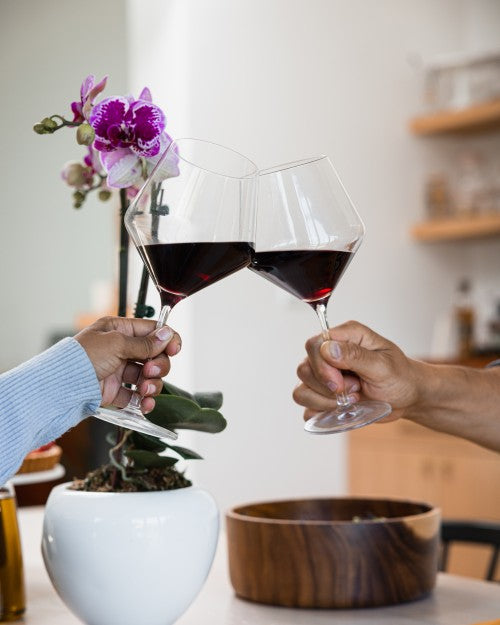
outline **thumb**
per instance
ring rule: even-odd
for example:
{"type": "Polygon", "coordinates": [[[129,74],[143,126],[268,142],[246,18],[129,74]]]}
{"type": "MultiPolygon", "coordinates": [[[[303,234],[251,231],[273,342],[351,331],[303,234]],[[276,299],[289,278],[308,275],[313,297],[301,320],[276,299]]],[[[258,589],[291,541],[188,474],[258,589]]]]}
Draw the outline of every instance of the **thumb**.
{"type": "Polygon", "coordinates": [[[326,341],[321,345],[320,352],[325,361],[338,369],[349,370],[353,372],[362,378],[373,378],[380,365],[380,356],[376,351],[367,349],[356,343],[345,341],[326,341]]]}
{"type": "Polygon", "coordinates": [[[169,326],[164,326],[147,335],[143,336],[130,336],[122,335],[123,341],[121,348],[121,357],[128,360],[147,360],[156,356],[165,350],[168,343],[174,335],[174,331],[169,326]]]}

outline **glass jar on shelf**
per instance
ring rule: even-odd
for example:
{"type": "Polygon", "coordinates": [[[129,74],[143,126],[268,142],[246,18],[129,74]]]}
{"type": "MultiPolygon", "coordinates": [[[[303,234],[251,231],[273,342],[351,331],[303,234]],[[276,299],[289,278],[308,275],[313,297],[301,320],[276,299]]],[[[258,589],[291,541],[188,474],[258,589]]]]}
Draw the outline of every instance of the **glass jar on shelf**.
{"type": "Polygon", "coordinates": [[[453,197],[453,205],[455,216],[468,216],[482,212],[488,211],[488,187],[486,179],[485,164],[484,158],[480,153],[473,151],[467,151],[459,154],[456,167],[453,197]]]}
{"type": "Polygon", "coordinates": [[[425,205],[428,219],[441,219],[450,216],[452,209],[451,197],[448,177],[443,173],[434,173],[428,177],[425,187],[425,205]]]}

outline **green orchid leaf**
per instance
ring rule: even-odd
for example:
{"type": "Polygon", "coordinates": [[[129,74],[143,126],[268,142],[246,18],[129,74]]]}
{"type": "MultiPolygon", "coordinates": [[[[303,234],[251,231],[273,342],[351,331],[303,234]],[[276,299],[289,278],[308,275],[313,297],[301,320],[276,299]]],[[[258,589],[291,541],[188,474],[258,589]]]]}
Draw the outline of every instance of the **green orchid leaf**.
{"type": "Polygon", "coordinates": [[[144,450],[125,450],[125,455],[134,462],[134,467],[138,469],[163,468],[173,466],[178,460],[175,458],[168,456],[161,456],[153,452],[144,450]]]}
{"type": "Polygon", "coordinates": [[[208,392],[200,392],[192,394],[170,383],[163,381],[163,385],[162,394],[165,394],[184,397],[198,403],[202,407],[211,408],[217,410],[222,407],[223,398],[222,393],[218,391],[208,392]]]}
{"type": "Polygon", "coordinates": [[[130,439],[135,449],[146,450],[159,453],[163,451],[167,448],[167,444],[163,442],[159,439],[155,437],[148,435],[139,433],[134,431],[131,435],[130,439]]]}
{"type": "Polygon", "coordinates": [[[200,455],[193,451],[186,448],[180,446],[168,445],[167,446],[168,448],[173,450],[178,454],[184,459],[204,459],[200,455]]]}
{"type": "Polygon", "coordinates": [[[211,392],[198,392],[194,394],[194,400],[203,408],[210,408],[218,411],[221,407],[223,402],[223,396],[221,392],[217,391],[211,392]]]}
{"type": "Polygon", "coordinates": [[[193,395],[190,393],[170,383],[163,380],[163,386],[161,394],[165,394],[177,396],[184,397],[188,399],[193,400],[193,395]]]}
{"type": "Polygon", "coordinates": [[[210,433],[218,433],[225,429],[227,424],[225,419],[218,411],[208,408],[200,408],[197,403],[186,398],[172,395],[164,394],[156,397],[156,405],[154,410],[146,416],[148,419],[156,424],[169,429],[184,429],[195,430],[210,433]]]}

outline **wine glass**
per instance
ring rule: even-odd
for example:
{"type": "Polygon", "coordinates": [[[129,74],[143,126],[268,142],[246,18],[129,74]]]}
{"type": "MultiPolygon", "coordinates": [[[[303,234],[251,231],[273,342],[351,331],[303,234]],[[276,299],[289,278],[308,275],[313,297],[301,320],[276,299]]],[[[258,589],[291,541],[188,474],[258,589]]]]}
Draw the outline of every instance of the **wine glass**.
{"type": "MultiPolygon", "coordinates": [[[[319,157],[286,164],[260,171],[258,178],[258,201],[255,249],[250,269],[310,305],[317,312],[324,340],[330,340],[326,312],[328,301],[336,286],[360,245],[364,232],[364,226],[328,157],[319,157]]],[[[319,413],[307,420],[304,427],[309,433],[326,434],[362,427],[391,413],[391,405],[378,401],[363,401],[351,403],[344,392],[338,392],[336,398],[338,407],[333,410],[319,413]]]]}
{"type": "MultiPolygon", "coordinates": [[[[172,308],[183,299],[242,268],[249,266],[254,238],[255,218],[255,198],[257,166],[237,151],[207,141],[185,138],[170,143],[125,214],[125,225],[160,295],[162,308],[157,323],[157,329],[165,325],[172,308]]],[[[140,410],[141,397],[135,392],[125,410],[101,409],[97,416],[112,423],[159,437],[178,437],[175,433],[154,424],[143,416],[140,410]]]]}

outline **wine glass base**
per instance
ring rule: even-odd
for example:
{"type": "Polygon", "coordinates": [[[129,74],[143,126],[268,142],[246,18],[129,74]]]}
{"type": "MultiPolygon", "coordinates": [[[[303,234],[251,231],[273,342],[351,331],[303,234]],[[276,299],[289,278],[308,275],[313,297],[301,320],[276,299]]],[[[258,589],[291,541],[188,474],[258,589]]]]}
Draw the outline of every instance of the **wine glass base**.
{"type": "Polygon", "coordinates": [[[157,425],[146,419],[140,411],[129,408],[120,409],[104,408],[101,407],[93,416],[99,419],[121,427],[129,429],[161,439],[166,438],[175,441],[178,437],[177,433],[157,425]]]}
{"type": "Polygon", "coordinates": [[[331,411],[323,412],[317,414],[305,422],[304,428],[307,432],[315,434],[327,434],[341,432],[362,427],[378,420],[390,414],[392,409],[389,403],[377,401],[361,401],[349,406],[341,407],[331,411]]]}

